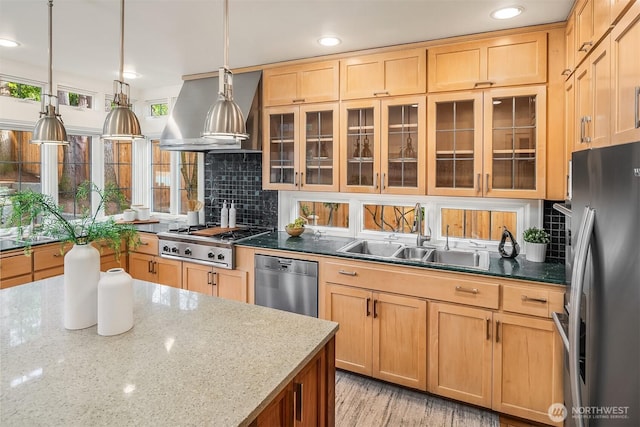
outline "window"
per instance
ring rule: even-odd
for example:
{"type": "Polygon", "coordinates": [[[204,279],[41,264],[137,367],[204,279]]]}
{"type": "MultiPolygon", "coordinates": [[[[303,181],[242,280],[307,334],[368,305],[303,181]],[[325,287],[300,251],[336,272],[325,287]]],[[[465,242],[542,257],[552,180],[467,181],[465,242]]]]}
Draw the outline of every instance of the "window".
{"type": "Polygon", "coordinates": [[[90,199],[82,200],[76,200],[75,196],[79,185],[86,181],[91,181],[91,164],[90,147],[91,137],[78,135],[69,135],[69,146],[58,146],[58,202],[64,212],[76,216],[80,215],[84,210],[90,209],[91,205],[90,199]]]}
{"type": "Polygon", "coordinates": [[[169,104],[166,102],[152,102],[148,105],[150,105],[150,111],[149,113],[151,117],[157,117],[164,116],[168,115],[169,111],[169,104]]]}
{"type": "Polygon", "coordinates": [[[59,105],[65,105],[82,108],[92,109],[94,104],[94,95],[88,92],[84,92],[69,88],[59,87],[57,93],[59,105]]]}
{"type": "Polygon", "coordinates": [[[347,228],[349,227],[349,203],[341,203],[318,201],[298,201],[298,216],[303,217],[307,220],[310,225],[347,228]]]}
{"type": "Polygon", "coordinates": [[[105,98],[104,109],[107,113],[111,111],[113,104],[113,96],[106,95],[105,98]]]}
{"type": "Polygon", "coordinates": [[[180,196],[180,204],[179,213],[184,214],[189,210],[194,210],[194,205],[198,199],[198,157],[196,152],[180,152],[179,168],[180,172],[180,188],[179,192],[180,196]]]}
{"type": "Polygon", "coordinates": [[[467,209],[457,209],[441,208],[441,235],[445,236],[447,232],[447,224],[449,227],[448,233],[450,237],[456,237],[468,239],[493,240],[500,240],[505,225],[515,236],[517,229],[517,216],[516,212],[467,209]]]}
{"type": "Polygon", "coordinates": [[[0,96],[6,96],[21,99],[28,99],[40,102],[43,90],[43,84],[35,82],[21,81],[20,80],[4,76],[0,76],[0,96]]]}
{"type": "Polygon", "coordinates": [[[152,175],[151,184],[151,201],[152,211],[170,213],[170,186],[171,182],[170,169],[170,162],[171,152],[159,149],[159,140],[153,140],[151,146],[151,171],[152,175]]]}
{"type": "Polygon", "coordinates": [[[32,136],[31,132],[8,130],[0,130],[0,187],[4,187],[3,192],[5,193],[30,189],[39,192],[41,191],[41,166],[40,162],[41,156],[40,146],[29,143],[32,136]]]}
{"type": "MultiPolygon", "coordinates": [[[[131,163],[132,145],[131,141],[110,141],[104,140],[104,180],[105,186],[112,185],[119,189],[124,196],[127,205],[130,205],[132,197],[132,165],[131,163]]],[[[105,215],[121,213],[127,206],[122,206],[118,204],[110,203],[105,206],[105,215]]]]}
{"type": "Polygon", "coordinates": [[[412,229],[415,215],[414,211],[415,207],[411,206],[379,205],[364,204],[363,207],[364,221],[363,230],[402,233],[412,233],[412,229]]]}

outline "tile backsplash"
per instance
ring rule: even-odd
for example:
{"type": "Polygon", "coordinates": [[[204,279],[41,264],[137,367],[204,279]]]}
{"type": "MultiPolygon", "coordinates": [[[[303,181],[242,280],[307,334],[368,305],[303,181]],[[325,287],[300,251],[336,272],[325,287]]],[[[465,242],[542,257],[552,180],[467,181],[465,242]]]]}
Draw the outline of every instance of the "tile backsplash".
{"type": "Polygon", "coordinates": [[[565,216],[561,213],[552,208],[554,203],[564,203],[564,201],[559,202],[546,200],[544,202],[543,225],[543,229],[550,234],[550,242],[547,247],[546,260],[548,262],[565,263],[565,247],[566,243],[565,230],[565,216]]]}
{"type": "Polygon", "coordinates": [[[206,153],[205,158],[205,221],[219,223],[220,219],[220,213],[224,200],[227,200],[229,208],[233,199],[237,212],[237,224],[272,227],[278,227],[278,191],[262,190],[262,153],[206,153]]]}

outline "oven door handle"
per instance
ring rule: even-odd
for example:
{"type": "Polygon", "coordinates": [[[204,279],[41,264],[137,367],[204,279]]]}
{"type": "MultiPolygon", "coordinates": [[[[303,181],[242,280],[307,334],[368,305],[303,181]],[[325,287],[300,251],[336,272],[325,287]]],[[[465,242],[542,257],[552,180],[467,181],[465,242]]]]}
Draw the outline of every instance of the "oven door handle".
{"type": "Polygon", "coordinates": [[[209,266],[213,266],[228,269],[233,269],[228,263],[222,263],[215,261],[203,261],[195,259],[186,258],[182,258],[182,257],[164,254],[160,254],[160,257],[173,260],[189,262],[202,265],[209,266]]]}

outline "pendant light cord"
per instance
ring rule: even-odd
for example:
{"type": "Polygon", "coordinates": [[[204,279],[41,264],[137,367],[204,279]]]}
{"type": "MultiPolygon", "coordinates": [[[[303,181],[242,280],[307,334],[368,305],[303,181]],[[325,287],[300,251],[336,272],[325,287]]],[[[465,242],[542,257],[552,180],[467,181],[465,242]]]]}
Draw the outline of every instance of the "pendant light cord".
{"type": "Polygon", "coordinates": [[[52,38],[52,16],[53,0],[49,0],[49,14],[48,19],[49,41],[49,56],[48,60],[49,64],[48,76],[49,94],[49,105],[51,105],[51,96],[53,95],[52,78],[52,45],[53,47],[52,38]]]}
{"type": "Polygon", "coordinates": [[[228,6],[229,0],[225,0],[224,5],[224,19],[223,32],[224,42],[223,49],[224,61],[223,65],[225,70],[229,68],[228,63],[229,38],[229,11],[228,13],[229,5],[228,6]]]}
{"type": "Polygon", "coordinates": [[[120,62],[119,75],[119,79],[122,83],[124,80],[123,72],[124,66],[124,5],[125,1],[121,0],[121,22],[120,45],[120,62]]]}

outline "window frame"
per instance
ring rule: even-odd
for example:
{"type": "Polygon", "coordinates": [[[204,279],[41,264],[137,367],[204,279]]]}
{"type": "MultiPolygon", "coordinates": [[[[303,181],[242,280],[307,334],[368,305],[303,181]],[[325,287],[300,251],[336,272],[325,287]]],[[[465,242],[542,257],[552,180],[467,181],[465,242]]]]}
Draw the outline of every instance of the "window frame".
{"type": "MultiPolygon", "coordinates": [[[[40,100],[37,100],[29,98],[20,98],[9,96],[0,95],[9,99],[16,100],[16,101],[34,103],[41,104],[43,97],[46,93],[47,84],[41,81],[28,79],[5,74],[0,74],[0,81],[22,84],[38,87],[41,89],[40,94],[40,100]]],[[[10,129],[13,130],[22,130],[20,129],[10,129]]]]}

